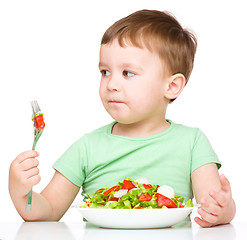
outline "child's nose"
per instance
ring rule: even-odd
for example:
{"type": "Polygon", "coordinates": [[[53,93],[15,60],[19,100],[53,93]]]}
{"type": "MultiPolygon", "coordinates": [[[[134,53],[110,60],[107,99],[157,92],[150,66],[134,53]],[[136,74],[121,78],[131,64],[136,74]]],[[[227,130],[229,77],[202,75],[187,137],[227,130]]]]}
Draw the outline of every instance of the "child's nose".
{"type": "Polygon", "coordinates": [[[107,84],[108,90],[113,91],[119,91],[121,87],[120,84],[120,77],[112,74],[108,82],[108,86],[107,84]]]}

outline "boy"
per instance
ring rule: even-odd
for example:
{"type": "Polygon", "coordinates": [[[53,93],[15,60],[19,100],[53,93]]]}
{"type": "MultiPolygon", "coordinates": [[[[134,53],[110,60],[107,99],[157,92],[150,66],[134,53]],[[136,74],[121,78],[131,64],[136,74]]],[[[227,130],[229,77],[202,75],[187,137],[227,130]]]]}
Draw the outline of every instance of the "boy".
{"type": "Polygon", "coordinates": [[[167,185],[172,186],[177,194],[183,196],[187,199],[195,195],[196,199],[202,206],[198,211],[202,218],[196,217],[195,221],[202,227],[209,227],[230,222],[235,214],[235,204],[232,198],[230,185],[224,175],[219,176],[218,170],[220,163],[205,135],[198,129],[176,124],[166,118],[166,110],[168,105],[178,97],[186,84],[192,71],[197,42],[193,34],[186,30],[168,13],[148,10],[143,10],[134,13],[116,22],[105,32],[101,43],[99,68],[102,75],[100,87],[100,97],[105,108],[115,121],[110,124],[85,135],[76,142],[55,162],[54,167],[56,171],[50,183],[40,194],[34,192],[31,212],[25,212],[28,191],[40,181],[38,169],[38,153],[34,151],[28,151],[20,154],[12,163],[10,167],[9,184],[10,195],[17,210],[25,221],[59,220],[64,214],[71,204],[82,185],[84,193],[91,193],[100,188],[111,186],[125,177],[137,178],[142,177],[149,179],[152,184],[167,185]]]}

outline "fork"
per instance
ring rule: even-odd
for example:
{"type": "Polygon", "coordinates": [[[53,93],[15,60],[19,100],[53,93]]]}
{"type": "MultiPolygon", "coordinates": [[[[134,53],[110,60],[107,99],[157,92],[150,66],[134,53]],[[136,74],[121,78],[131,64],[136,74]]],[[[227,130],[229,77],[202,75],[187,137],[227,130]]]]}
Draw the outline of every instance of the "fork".
{"type": "MultiPolygon", "coordinates": [[[[32,118],[32,119],[34,123],[34,138],[33,143],[32,150],[35,150],[36,146],[37,143],[39,139],[43,132],[45,125],[43,118],[43,114],[36,100],[35,101],[31,101],[31,105],[33,113],[32,118]]],[[[31,189],[28,194],[27,202],[25,211],[28,212],[31,210],[32,198],[32,189],[31,189]]]]}

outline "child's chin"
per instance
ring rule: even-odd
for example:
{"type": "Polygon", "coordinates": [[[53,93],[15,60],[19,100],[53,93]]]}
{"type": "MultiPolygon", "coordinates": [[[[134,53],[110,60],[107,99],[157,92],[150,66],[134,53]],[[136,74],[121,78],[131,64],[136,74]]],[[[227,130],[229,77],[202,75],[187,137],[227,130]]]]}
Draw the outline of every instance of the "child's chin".
{"type": "Polygon", "coordinates": [[[110,114],[113,119],[117,122],[121,124],[129,124],[133,123],[130,119],[124,116],[114,115],[116,114],[110,114]]]}

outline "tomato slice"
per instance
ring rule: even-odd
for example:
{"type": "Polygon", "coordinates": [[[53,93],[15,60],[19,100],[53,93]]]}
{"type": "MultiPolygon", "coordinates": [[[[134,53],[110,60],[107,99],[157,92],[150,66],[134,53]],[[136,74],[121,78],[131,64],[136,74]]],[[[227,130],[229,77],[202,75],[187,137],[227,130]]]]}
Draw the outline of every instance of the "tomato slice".
{"type": "Polygon", "coordinates": [[[110,199],[108,200],[110,201],[118,201],[118,198],[114,197],[110,199]]]}
{"type": "Polygon", "coordinates": [[[35,128],[38,128],[40,130],[44,130],[45,125],[44,121],[43,114],[41,115],[37,115],[39,116],[34,117],[35,128]]]}
{"type": "Polygon", "coordinates": [[[104,188],[100,188],[102,189],[99,189],[95,192],[101,191],[106,189],[104,188]]]}
{"type": "Polygon", "coordinates": [[[147,189],[153,188],[152,187],[152,185],[150,184],[143,184],[144,188],[147,189]]]}
{"type": "Polygon", "coordinates": [[[148,193],[141,193],[141,194],[138,200],[140,201],[138,202],[149,201],[152,199],[152,198],[150,194],[148,193]]]}
{"type": "Polygon", "coordinates": [[[123,188],[121,189],[125,189],[132,190],[130,189],[135,188],[135,186],[132,182],[128,180],[124,180],[123,183],[123,188]]]}
{"type": "Polygon", "coordinates": [[[108,195],[113,191],[118,191],[119,190],[119,186],[114,186],[110,188],[103,192],[103,193],[106,197],[108,195]]]}
{"type": "Polygon", "coordinates": [[[160,207],[166,206],[168,208],[177,208],[177,206],[175,202],[169,198],[161,194],[157,193],[154,195],[158,198],[156,199],[157,203],[157,206],[160,207]]]}

